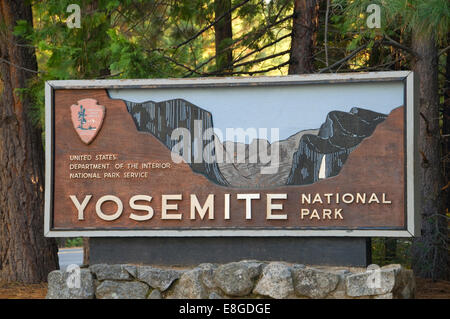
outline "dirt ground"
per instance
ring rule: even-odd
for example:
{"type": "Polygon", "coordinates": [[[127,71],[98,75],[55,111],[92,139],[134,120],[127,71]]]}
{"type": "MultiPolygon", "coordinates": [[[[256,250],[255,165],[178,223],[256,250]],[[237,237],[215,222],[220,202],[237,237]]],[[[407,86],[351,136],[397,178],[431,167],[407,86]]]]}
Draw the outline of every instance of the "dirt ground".
{"type": "Polygon", "coordinates": [[[425,279],[416,277],[417,290],[416,291],[416,299],[450,299],[450,281],[440,281],[434,282],[429,279],[425,279]]]}
{"type": "Polygon", "coordinates": [[[47,289],[47,283],[33,284],[27,285],[16,283],[11,284],[0,284],[0,299],[44,299],[46,295],[47,289]]]}
{"type": "MultiPolygon", "coordinates": [[[[21,284],[0,284],[0,299],[44,299],[47,291],[47,283],[42,283],[40,284],[25,285],[21,284]]],[[[450,281],[444,281],[432,282],[430,279],[416,278],[417,287],[416,296],[417,299],[450,299],[450,281]]]]}

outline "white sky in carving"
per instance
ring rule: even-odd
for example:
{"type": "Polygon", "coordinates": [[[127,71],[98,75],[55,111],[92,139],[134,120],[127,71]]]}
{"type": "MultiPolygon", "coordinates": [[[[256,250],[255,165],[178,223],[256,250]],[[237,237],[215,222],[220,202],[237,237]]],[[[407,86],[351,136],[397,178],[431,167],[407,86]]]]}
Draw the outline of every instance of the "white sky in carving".
{"type": "Polygon", "coordinates": [[[112,89],[108,91],[112,98],[136,102],[152,101],[157,102],[179,98],[184,99],[212,113],[214,128],[222,131],[226,140],[226,128],[267,128],[269,141],[276,141],[270,138],[270,128],[279,128],[279,139],[283,140],[300,131],[307,129],[317,129],[325,120],[327,114],[331,111],[336,110],[348,112],[353,107],[361,107],[385,114],[389,114],[393,109],[404,104],[404,84],[400,81],[395,82],[330,84],[322,84],[270,87],[229,87],[221,88],[125,89],[112,89]]]}

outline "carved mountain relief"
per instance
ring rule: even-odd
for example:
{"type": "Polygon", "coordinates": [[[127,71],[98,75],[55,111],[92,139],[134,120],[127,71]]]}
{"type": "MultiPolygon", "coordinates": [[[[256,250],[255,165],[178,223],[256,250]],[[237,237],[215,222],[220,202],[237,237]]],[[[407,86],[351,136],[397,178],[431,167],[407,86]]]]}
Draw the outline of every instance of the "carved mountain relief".
{"type": "Polygon", "coordinates": [[[225,186],[245,188],[267,188],[286,185],[304,185],[314,183],[321,179],[337,176],[345,163],[349,155],[361,142],[365,138],[371,136],[377,125],[385,120],[387,115],[360,108],[352,108],[349,112],[333,111],[328,114],[320,128],[301,131],[284,140],[278,141],[271,144],[266,139],[253,139],[250,144],[226,141],[222,143],[218,137],[213,135],[210,140],[201,140],[200,145],[194,140],[194,136],[203,136],[195,131],[194,121],[201,121],[201,130],[213,129],[213,117],[211,113],[183,99],[175,99],[159,102],[148,101],[143,103],[137,103],[125,101],[128,110],[133,117],[138,130],[150,133],[160,140],[170,151],[180,141],[171,139],[172,132],[178,128],[185,128],[190,132],[191,140],[190,160],[189,164],[194,172],[202,174],[215,183],[225,186]],[[276,160],[269,163],[256,160],[264,151],[269,154],[277,150],[276,160]],[[195,158],[198,154],[195,147],[214,147],[208,151],[209,158],[195,158]],[[273,172],[264,172],[264,168],[270,165],[278,168],[273,172]]]}

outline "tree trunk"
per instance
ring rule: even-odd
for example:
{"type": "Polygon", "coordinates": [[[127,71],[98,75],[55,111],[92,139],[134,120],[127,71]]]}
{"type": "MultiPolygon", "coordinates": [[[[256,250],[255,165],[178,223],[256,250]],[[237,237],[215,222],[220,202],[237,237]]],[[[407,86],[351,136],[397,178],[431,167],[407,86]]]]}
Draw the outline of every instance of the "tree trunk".
{"type": "Polygon", "coordinates": [[[289,70],[289,74],[295,74],[314,73],[314,58],[313,58],[319,19],[319,0],[295,0],[294,7],[294,12],[292,34],[290,59],[289,70]]]}
{"type": "Polygon", "coordinates": [[[214,0],[214,4],[215,16],[216,19],[226,14],[220,21],[214,25],[215,37],[216,66],[216,70],[220,73],[225,72],[230,72],[233,70],[232,63],[233,59],[232,54],[232,49],[225,49],[231,44],[232,38],[232,20],[231,13],[225,14],[231,9],[231,0],[214,0]]]}
{"type": "Polygon", "coordinates": [[[390,263],[394,263],[397,255],[396,250],[397,252],[397,239],[395,238],[384,238],[384,242],[385,254],[384,258],[386,262],[390,263]]]}
{"type": "MultiPolygon", "coordinates": [[[[445,137],[443,145],[443,154],[445,159],[444,164],[444,170],[445,184],[447,185],[446,192],[447,196],[444,198],[447,198],[446,208],[449,209],[450,203],[450,185],[447,183],[450,183],[450,52],[447,51],[446,64],[446,72],[444,88],[443,118],[443,128],[442,130],[445,137]]],[[[447,39],[448,37],[447,43],[450,44],[450,33],[448,33],[447,39]]]]}
{"type": "MultiPolygon", "coordinates": [[[[446,65],[446,73],[444,85],[444,91],[443,116],[443,126],[442,133],[444,137],[443,145],[444,171],[444,180],[445,190],[443,194],[445,201],[444,203],[446,212],[449,213],[450,211],[450,52],[447,50],[446,65]]],[[[447,234],[448,238],[447,243],[448,254],[450,255],[449,245],[450,241],[449,232],[447,234]]],[[[450,258],[448,258],[448,273],[447,277],[450,278],[450,258]]],[[[450,31],[447,36],[447,44],[450,44],[450,31]]],[[[448,226],[450,225],[450,221],[448,221],[447,228],[447,233],[448,231],[448,226]]]]}
{"type": "Polygon", "coordinates": [[[0,281],[31,283],[46,281],[49,272],[58,268],[57,246],[55,240],[45,238],[43,229],[44,185],[44,157],[41,129],[35,127],[30,119],[31,103],[28,98],[19,96],[15,89],[26,88],[27,82],[35,75],[27,70],[37,70],[37,65],[34,49],[29,46],[24,46],[24,40],[12,34],[13,29],[19,20],[25,20],[32,25],[32,15],[31,6],[24,1],[12,0],[0,0],[0,24],[6,27],[0,35],[0,76],[3,89],[0,96],[0,281]]]}
{"type": "Polygon", "coordinates": [[[412,35],[412,48],[417,56],[414,65],[415,76],[419,78],[420,83],[419,92],[419,108],[420,122],[418,138],[418,145],[421,158],[420,164],[421,192],[422,201],[420,211],[422,218],[422,224],[421,237],[414,238],[412,250],[412,265],[416,275],[436,280],[445,278],[447,270],[446,232],[447,234],[446,220],[443,216],[443,204],[442,191],[443,181],[441,173],[441,152],[439,118],[438,71],[438,61],[436,44],[434,35],[416,30],[412,35]]]}
{"type": "Polygon", "coordinates": [[[90,250],[89,241],[89,237],[84,237],[83,240],[83,265],[89,265],[90,263],[90,250]]]}

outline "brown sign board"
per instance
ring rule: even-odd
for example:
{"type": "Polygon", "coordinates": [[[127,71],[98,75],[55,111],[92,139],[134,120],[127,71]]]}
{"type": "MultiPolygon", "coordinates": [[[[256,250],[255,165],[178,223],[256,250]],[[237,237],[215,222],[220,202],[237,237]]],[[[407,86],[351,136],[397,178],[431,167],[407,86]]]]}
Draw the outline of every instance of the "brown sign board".
{"type": "Polygon", "coordinates": [[[408,237],[417,235],[419,223],[414,207],[417,201],[415,168],[416,144],[414,134],[417,122],[414,94],[414,74],[408,71],[396,72],[213,79],[101,80],[49,81],[46,85],[46,187],[45,232],[47,236],[315,236],[383,236],[408,237]]]}

